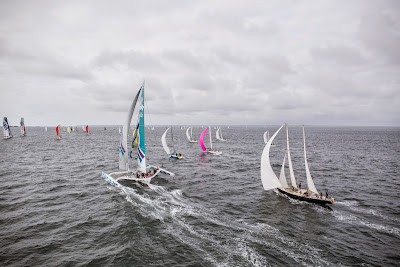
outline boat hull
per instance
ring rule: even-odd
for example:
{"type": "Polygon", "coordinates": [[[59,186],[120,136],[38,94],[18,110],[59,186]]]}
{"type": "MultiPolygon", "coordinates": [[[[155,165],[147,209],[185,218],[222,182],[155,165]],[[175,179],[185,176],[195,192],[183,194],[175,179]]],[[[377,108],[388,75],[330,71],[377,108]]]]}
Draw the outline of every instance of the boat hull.
{"type": "Polygon", "coordinates": [[[216,151],[208,150],[210,151],[206,151],[209,153],[215,155],[221,155],[222,153],[222,151],[216,151]]]}
{"type": "Polygon", "coordinates": [[[171,158],[177,159],[181,159],[184,157],[182,156],[170,155],[171,158]]]}
{"type": "Polygon", "coordinates": [[[309,197],[299,194],[300,193],[291,192],[285,189],[279,188],[278,187],[279,192],[288,196],[292,198],[307,202],[320,204],[324,205],[329,204],[333,204],[334,200],[332,198],[326,199],[322,199],[314,197],[309,197]]]}

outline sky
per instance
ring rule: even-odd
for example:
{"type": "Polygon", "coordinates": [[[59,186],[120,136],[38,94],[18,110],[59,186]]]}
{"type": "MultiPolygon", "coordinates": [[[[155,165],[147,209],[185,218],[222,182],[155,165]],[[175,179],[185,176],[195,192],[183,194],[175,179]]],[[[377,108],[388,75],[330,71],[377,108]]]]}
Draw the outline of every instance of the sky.
{"type": "Polygon", "coordinates": [[[361,126],[400,126],[400,1],[337,1],[321,0],[203,1],[120,1],[41,1],[1,0],[0,5],[0,116],[7,116],[11,125],[18,125],[20,118],[24,117],[26,126],[79,125],[123,125],[133,98],[145,80],[146,124],[163,125],[280,125],[285,122],[294,125],[361,126]]]}

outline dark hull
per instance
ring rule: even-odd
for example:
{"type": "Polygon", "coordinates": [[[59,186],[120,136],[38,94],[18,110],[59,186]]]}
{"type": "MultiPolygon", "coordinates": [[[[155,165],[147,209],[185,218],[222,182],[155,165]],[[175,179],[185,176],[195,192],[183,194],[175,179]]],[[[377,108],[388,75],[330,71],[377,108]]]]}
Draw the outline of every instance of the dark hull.
{"type": "Polygon", "coordinates": [[[302,196],[292,193],[282,189],[278,188],[279,192],[280,192],[292,198],[307,202],[320,204],[324,205],[329,204],[333,204],[333,200],[327,199],[322,199],[310,197],[302,196]]]}

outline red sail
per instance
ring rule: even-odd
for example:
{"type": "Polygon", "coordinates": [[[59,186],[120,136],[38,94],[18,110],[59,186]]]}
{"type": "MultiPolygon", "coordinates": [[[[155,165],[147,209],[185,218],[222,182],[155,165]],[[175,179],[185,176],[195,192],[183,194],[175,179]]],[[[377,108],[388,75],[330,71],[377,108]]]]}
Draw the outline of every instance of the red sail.
{"type": "Polygon", "coordinates": [[[89,133],[89,129],[87,124],[86,128],[86,132],[89,133]]]}
{"type": "Polygon", "coordinates": [[[60,126],[59,124],[56,128],[57,136],[60,136],[59,128],[60,126]]]}

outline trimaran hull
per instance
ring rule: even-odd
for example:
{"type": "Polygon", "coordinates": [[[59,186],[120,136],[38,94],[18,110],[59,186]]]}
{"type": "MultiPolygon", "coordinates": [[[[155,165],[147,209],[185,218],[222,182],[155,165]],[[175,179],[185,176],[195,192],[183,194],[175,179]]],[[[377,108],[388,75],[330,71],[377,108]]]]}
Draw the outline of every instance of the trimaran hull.
{"type": "Polygon", "coordinates": [[[325,204],[333,204],[334,200],[330,198],[326,199],[316,198],[318,197],[308,196],[304,195],[305,190],[304,189],[299,192],[300,191],[296,192],[291,191],[291,189],[281,188],[277,188],[281,193],[286,195],[292,198],[312,203],[325,204]]]}

